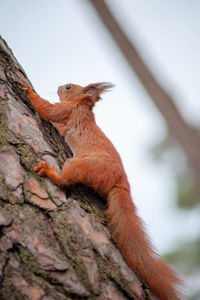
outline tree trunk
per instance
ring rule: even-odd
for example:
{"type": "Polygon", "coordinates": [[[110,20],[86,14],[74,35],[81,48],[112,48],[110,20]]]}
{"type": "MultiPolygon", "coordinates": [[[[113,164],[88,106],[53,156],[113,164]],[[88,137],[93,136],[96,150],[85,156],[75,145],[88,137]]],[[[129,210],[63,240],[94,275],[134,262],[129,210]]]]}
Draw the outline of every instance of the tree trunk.
{"type": "Polygon", "coordinates": [[[161,86],[143,60],[136,48],[134,44],[130,41],[121,27],[110,11],[104,0],[101,1],[97,0],[90,0],[91,3],[95,8],[102,21],[105,25],[130,66],[136,74],[157,108],[165,119],[170,132],[178,141],[183,148],[189,163],[196,176],[197,189],[200,196],[200,136],[199,131],[192,127],[185,121],[176,107],[175,102],[166,90],[161,86]]]}
{"type": "Polygon", "coordinates": [[[55,165],[57,170],[71,154],[68,148],[51,124],[41,119],[34,111],[28,99],[17,82],[22,81],[30,85],[26,75],[4,40],[0,38],[0,299],[31,299],[36,300],[43,299],[117,299],[146,299],[148,292],[136,276],[127,266],[119,252],[111,241],[109,232],[107,230],[103,212],[104,202],[91,191],[82,186],[77,186],[64,190],[54,185],[46,178],[38,177],[33,170],[33,166],[41,159],[48,161],[50,165],[55,165]]]}

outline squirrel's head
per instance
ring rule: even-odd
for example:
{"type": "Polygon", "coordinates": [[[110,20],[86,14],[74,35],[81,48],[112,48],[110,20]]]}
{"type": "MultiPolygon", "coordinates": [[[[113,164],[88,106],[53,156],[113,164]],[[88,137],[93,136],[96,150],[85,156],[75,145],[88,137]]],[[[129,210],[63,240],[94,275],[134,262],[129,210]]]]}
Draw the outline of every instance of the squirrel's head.
{"type": "Polygon", "coordinates": [[[99,83],[95,83],[82,87],[82,86],[69,83],[59,87],[57,92],[60,99],[60,102],[73,104],[74,105],[84,105],[88,106],[89,109],[92,109],[97,101],[101,98],[100,95],[104,92],[108,90],[113,87],[113,84],[105,82],[101,82],[99,83]]]}

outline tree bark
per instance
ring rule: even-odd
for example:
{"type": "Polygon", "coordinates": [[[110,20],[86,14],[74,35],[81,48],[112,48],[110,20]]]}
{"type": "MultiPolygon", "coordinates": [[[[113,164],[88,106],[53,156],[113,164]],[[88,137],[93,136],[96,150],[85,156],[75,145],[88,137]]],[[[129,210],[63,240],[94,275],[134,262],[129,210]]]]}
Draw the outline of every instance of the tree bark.
{"type": "Polygon", "coordinates": [[[196,176],[197,188],[200,195],[200,136],[199,131],[192,127],[185,121],[175,105],[175,102],[167,91],[161,86],[143,60],[134,44],[129,39],[109,9],[104,0],[90,0],[91,4],[93,5],[102,21],[108,30],[130,66],[136,74],[149,95],[164,118],[171,134],[176,138],[183,148],[189,163],[196,176]]]}
{"type": "Polygon", "coordinates": [[[103,200],[85,187],[81,186],[76,186],[66,190],[60,189],[45,178],[38,177],[33,171],[33,166],[42,158],[58,169],[71,154],[68,148],[51,124],[42,120],[34,110],[18,83],[20,81],[31,85],[24,71],[15,58],[4,40],[0,37],[0,299],[29,299],[34,300],[73,299],[147,299],[148,291],[126,264],[111,240],[103,214],[103,200]]]}

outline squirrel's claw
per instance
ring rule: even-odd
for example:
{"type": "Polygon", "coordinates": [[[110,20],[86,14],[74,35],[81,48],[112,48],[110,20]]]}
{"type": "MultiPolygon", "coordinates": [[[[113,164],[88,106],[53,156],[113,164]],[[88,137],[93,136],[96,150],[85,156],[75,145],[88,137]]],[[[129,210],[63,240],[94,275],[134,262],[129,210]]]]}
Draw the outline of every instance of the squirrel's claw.
{"type": "Polygon", "coordinates": [[[18,81],[18,84],[20,84],[22,88],[22,90],[27,91],[29,88],[30,87],[26,84],[22,82],[18,81]]]}
{"type": "Polygon", "coordinates": [[[47,162],[45,161],[40,161],[34,168],[35,171],[38,171],[38,175],[40,175],[47,174],[50,169],[47,162]]]}

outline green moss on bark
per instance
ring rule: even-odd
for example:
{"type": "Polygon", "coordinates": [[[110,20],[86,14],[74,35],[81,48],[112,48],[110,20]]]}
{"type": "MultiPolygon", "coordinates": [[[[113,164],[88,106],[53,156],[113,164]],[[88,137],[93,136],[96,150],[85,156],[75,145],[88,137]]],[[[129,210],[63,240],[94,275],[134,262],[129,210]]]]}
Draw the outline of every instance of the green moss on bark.
{"type": "MultiPolygon", "coordinates": [[[[80,279],[86,290],[91,292],[92,290],[82,258],[82,245],[81,247],[82,242],[79,237],[83,234],[82,233],[78,234],[78,228],[75,229],[73,225],[71,224],[66,224],[66,220],[65,211],[61,211],[57,214],[58,213],[50,213],[51,216],[53,221],[53,229],[65,254],[70,261],[73,268],[75,272],[80,279]]],[[[74,224],[78,226],[79,228],[78,224],[74,224]]]]}

